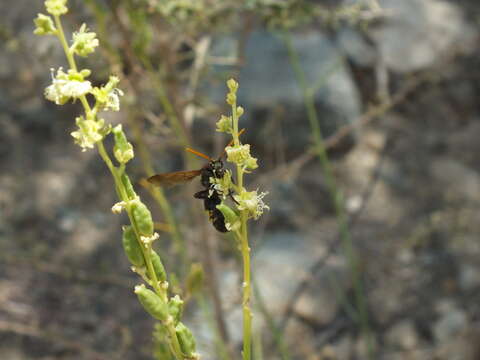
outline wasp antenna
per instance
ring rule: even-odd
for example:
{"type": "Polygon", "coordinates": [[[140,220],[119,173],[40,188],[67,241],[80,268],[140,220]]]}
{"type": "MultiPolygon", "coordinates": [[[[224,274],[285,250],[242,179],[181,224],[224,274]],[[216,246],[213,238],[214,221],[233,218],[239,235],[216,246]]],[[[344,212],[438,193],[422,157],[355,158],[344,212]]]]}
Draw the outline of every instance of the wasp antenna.
{"type": "Polygon", "coordinates": [[[202,153],[188,147],[185,150],[192,153],[196,155],[204,158],[210,161],[214,160],[212,159],[206,155],[202,153]]]}

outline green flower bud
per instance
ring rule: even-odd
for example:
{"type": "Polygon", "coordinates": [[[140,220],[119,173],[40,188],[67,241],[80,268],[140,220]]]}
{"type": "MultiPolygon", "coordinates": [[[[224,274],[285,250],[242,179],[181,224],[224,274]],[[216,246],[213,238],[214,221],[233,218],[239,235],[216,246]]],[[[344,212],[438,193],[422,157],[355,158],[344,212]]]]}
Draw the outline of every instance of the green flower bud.
{"type": "Polygon", "coordinates": [[[122,129],[122,125],[120,123],[112,130],[115,138],[114,155],[118,162],[124,164],[131,160],[134,156],[133,146],[128,142],[124,133],[122,129]]]}
{"type": "Polygon", "coordinates": [[[199,263],[194,263],[190,266],[190,270],[188,275],[186,279],[186,290],[187,290],[189,294],[194,294],[200,291],[203,286],[204,278],[204,273],[202,265],[199,263]]]}
{"type": "Polygon", "coordinates": [[[56,34],[57,30],[51,17],[43,14],[39,13],[37,17],[34,21],[36,27],[34,31],[34,34],[39,35],[52,35],[56,34]]]}
{"type": "Polygon", "coordinates": [[[226,102],[230,105],[234,105],[236,103],[236,99],[237,99],[235,94],[233,93],[228,93],[226,98],[226,102]]]}
{"type": "Polygon", "coordinates": [[[238,83],[232,78],[227,81],[227,86],[229,89],[231,93],[236,93],[238,89],[238,83]]]}
{"type": "Polygon", "coordinates": [[[133,203],[132,210],[132,214],[141,236],[148,237],[152,237],[153,233],[154,226],[152,218],[151,213],[147,207],[139,199],[133,203]]]}
{"type": "Polygon", "coordinates": [[[124,172],[121,176],[121,180],[125,188],[129,199],[135,199],[137,196],[134,189],[132,184],[127,174],[125,173],[124,172]]]}
{"type": "Polygon", "coordinates": [[[240,117],[244,114],[244,110],[243,107],[239,106],[238,106],[236,110],[237,112],[237,116],[240,117]]]}
{"type": "Polygon", "coordinates": [[[152,316],[160,321],[165,322],[169,315],[168,310],[168,306],[156,293],[151,290],[147,289],[144,284],[135,287],[135,292],[137,295],[140,302],[146,311],[152,316]]]}
{"type": "Polygon", "coordinates": [[[173,317],[175,325],[179,323],[183,312],[183,307],[184,301],[178,296],[180,295],[176,295],[175,297],[170,298],[169,302],[168,303],[169,314],[173,317]]]}
{"type": "Polygon", "coordinates": [[[144,259],[141,247],[136,237],[134,230],[131,226],[123,226],[123,233],[122,242],[125,253],[130,262],[136,267],[140,267],[144,265],[144,259]]]}
{"type": "Polygon", "coordinates": [[[45,3],[46,8],[49,13],[57,16],[65,14],[68,12],[68,8],[66,6],[67,0],[46,0],[45,3]]]}
{"type": "Polygon", "coordinates": [[[231,133],[232,131],[232,119],[229,115],[229,117],[222,115],[220,119],[216,124],[216,131],[219,132],[231,133]]]}
{"type": "Polygon", "coordinates": [[[241,224],[239,216],[236,212],[229,207],[223,203],[220,203],[222,204],[216,206],[218,210],[220,210],[223,215],[224,215],[225,219],[225,225],[228,231],[236,231],[240,229],[241,224]]]}
{"type": "Polygon", "coordinates": [[[195,340],[191,332],[183,323],[179,322],[176,326],[176,333],[182,352],[189,357],[196,359],[197,357],[196,352],[195,354],[196,349],[196,345],[195,340]]]}
{"type": "Polygon", "coordinates": [[[151,252],[151,257],[152,263],[157,279],[157,280],[162,281],[162,282],[167,280],[167,277],[165,269],[159,255],[153,250],[151,252]]]}

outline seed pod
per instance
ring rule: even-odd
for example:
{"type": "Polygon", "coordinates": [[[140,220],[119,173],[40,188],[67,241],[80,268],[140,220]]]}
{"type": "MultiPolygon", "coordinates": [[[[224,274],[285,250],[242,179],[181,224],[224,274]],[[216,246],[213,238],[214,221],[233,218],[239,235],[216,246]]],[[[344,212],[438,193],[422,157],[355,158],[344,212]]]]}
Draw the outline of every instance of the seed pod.
{"type": "Polygon", "coordinates": [[[184,301],[178,296],[180,295],[176,295],[175,297],[170,298],[169,302],[168,303],[169,314],[173,317],[174,321],[174,324],[177,325],[180,321],[183,311],[183,307],[184,301]]]}
{"type": "Polygon", "coordinates": [[[123,234],[122,241],[124,250],[130,262],[135,266],[140,267],[144,265],[144,259],[141,247],[136,237],[134,230],[131,226],[123,226],[123,234]]]}
{"type": "Polygon", "coordinates": [[[162,282],[167,280],[167,277],[165,269],[158,254],[153,250],[151,252],[151,258],[154,270],[157,277],[157,280],[162,281],[162,282]]]}
{"type": "Polygon", "coordinates": [[[176,332],[177,336],[182,352],[189,357],[195,357],[196,345],[195,340],[192,334],[188,328],[180,321],[176,326],[176,332]]]}
{"type": "Polygon", "coordinates": [[[121,180],[123,184],[124,185],[129,199],[133,199],[137,196],[134,189],[132,184],[127,174],[125,173],[124,172],[121,176],[121,180]]]}
{"type": "Polygon", "coordinates": [[[115,141],[114,150],[114,155],[118,162],[124,164],[131,160],[134,156],[133,146],[128,142],[122,128],[121,124],[118,124],[113,130],[114,137],[115,141]]]}
{"type": "Polygon", "coordinates": [[[156,293],[151,290],[147,289],[144,284],[135,287],[135,292],[137,295],[140,302],[146,311],[155,318],[163,322],[167,320],[168,316],[168,306],[156,293]]]}
{"type": "Polygon", "coordinates": [[[132,214],[141,236],[150,237],[153,235],[154,226],[151,214],[148,208],[140,201],[136,201],[132,208],[132,214]]]}

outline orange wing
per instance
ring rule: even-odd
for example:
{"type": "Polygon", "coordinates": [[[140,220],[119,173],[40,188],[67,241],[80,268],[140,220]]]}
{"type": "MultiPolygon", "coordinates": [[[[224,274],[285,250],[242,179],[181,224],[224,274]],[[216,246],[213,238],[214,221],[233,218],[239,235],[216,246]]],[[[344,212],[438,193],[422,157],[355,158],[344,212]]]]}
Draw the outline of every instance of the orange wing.
{"type": "Polygon", "coordinates": [[[152,176],[147,179],[148,182],[154,185],[161,186],[172,186],[178,184],[184,183],[190,181],[201,174],[201,170],[193,170],[191,171],[183,171],[171,172],[159,174],[152,176]]]}

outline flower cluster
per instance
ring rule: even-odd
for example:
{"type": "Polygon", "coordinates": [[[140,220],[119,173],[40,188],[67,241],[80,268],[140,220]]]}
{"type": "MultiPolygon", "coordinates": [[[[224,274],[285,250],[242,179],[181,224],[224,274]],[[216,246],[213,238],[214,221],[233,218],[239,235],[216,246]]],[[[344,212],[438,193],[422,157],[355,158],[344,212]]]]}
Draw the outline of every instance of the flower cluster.
{"type": "MultiPolygon", "coordinates": [[[[56,70],[52,69],[52,83],[44,89],[46,99],[60,105],[79,99],[87,107],[85,117],[81,116],[76,118],[77,130],[71,133],[74,140],[84,151],[91,149],[110,132],[112,126],[105,126],[104,120],[97,116],[98,111],[119,111],[120,106],[120,96],[123,96],[123,92],[115,86],[120,82],[117,76],[110,76],[109,80],[105,85],[98,87],[93,87],[91,82],[87,80],[91,73],[90,69],[83,69],[79,71],[74,66],[66,72],[61,67],[56,70]],[[93,96],[95,103],[94,108],[90,109],[87,100],[87,96],[93,96]]],[[[66,6],[67,0],[46,0],[45,4],[47,12],[55,17],[55,23],[51,16],[39,14],[34,21],[36,26],[34,33],[40,35],[55,35],[63,38],[63,33],[57,29],[56,23],[60,24],[59,16],[64,14],[69,10],[66,6]]],[[[78,31],[73,33],[71,46],[65,51],[70,64],[74,63],[74,55],[85,57],[94,52],[99,43],[95,33],[90,31],[84,23],[78,31]]],[[[133,156],[133,147],[125,140],[119,148],[115,150],[115,156],[120,163],[127,163],[133,156]]],[[[120,136],[121,126],[119,131],[114,131],[115,136],[120,136]]]]}
{"type": "MultiPolygon", "coordinates": [[[[243,180],[234,184],[231,177],[231,173],[227,171],[222,179],[214,178],[210,179],[215,183],[215,190],[219,191],[223,196],[224,201],[228,195],[233,193],[233,199],[235,203],[235,209],[232,209],[223,202],[216,207],[224,214],[226,228],[230,231],[239,231],[241,223],[241,213],[243,213],[245,219],[253,219],[257,220],[263,213],[265,209],[269,209],[268,205],[264,203],[263,199],[267,194],[266,192],[248,191],[243,187],[243,180]]],[[[227,83],[229,90],[225,101],[232,107],[232,115],[228,116],[222,115],[216,126],[216,131],[232,134],[233,138],[232,146],[226,146],[227,161],[237,165],[237,171],[238,179],[243,178],[243,173],[248,173],[258,167],[257,159],[250,154],[250,144],[242,144],[239,139],[238,122],[239,118],[243,115],[244,109],[240,106],[236,105],[237,97],[238,83],[231,78],[227,83]]]]}

